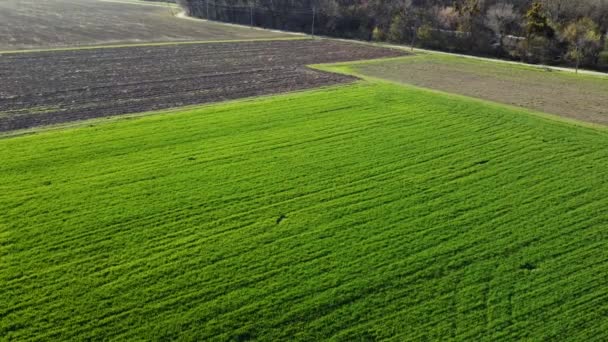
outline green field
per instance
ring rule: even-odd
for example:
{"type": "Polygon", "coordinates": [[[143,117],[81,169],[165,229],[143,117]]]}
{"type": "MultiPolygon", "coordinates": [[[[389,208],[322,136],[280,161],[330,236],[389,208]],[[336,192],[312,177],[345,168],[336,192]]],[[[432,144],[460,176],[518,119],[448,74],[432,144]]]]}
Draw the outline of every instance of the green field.
{"type": "Polygon", "coordinates": [[[358,341],[379,339],[489,341],[538,340],[601,341],[608,335],[608,172],[608,132],[602,128],[580,126],[489,103],[386,83],[361,82],[351,85],[185,110],[176,113],[100,121],[84,126],[0,139],[0,336],[7,340],[254,340],[358,341]]]}

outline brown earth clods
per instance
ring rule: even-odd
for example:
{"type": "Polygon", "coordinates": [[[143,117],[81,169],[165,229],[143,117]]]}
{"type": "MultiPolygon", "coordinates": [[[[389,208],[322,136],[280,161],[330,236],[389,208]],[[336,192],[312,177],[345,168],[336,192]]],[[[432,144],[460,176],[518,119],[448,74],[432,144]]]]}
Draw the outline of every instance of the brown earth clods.
{"type": "Polygon", "coordinates": [[[310,64],[351,61],[404,55],[401,51],[330,40],[292,40],[282,41],[192,44],[168,46],[138,47],[25,53],[0,55],[0,131],[9,131],[86,119],[141,112],[305,89],[353,81],[351,77],[316,71],[305,67],[310,64]]]}

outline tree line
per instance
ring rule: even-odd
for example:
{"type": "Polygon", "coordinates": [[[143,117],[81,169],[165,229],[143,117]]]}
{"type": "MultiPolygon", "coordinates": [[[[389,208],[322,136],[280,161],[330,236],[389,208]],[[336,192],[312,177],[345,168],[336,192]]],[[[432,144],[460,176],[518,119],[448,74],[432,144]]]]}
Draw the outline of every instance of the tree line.
{"type": "Polygon", "coordinates": [[[192,15],[208,19],[286,30],[320,34],[330,36],[404,44],[425,48],[518,60],[530,63],[540,63],[554,65],[568,65],[608,70],[608,0],[368,0],[177,0],[192,15]]]}

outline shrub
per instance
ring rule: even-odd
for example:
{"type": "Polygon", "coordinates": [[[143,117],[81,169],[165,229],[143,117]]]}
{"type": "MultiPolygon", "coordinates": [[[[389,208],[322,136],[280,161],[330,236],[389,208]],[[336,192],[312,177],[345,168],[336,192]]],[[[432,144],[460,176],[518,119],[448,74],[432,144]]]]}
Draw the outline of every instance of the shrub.
{"type": "Polygon", "coordinates": [[[372,40],[375,41],[383,41],[386,39],[386,35],[382,29],[380,27],[376,26],[373,30],[372,35],[372,40]]]}
{"type": "Polygon", "coordinates": [[[391,23],[389,31],[388,38],[391,42],[400,43],[405,42],[405,19],[400,15],[396,15],[393,19],[391,23]]]}
{"type": "Polygon", "coordinates": [[[422,41],[428,41],[432,40],[432,28],[429,24],[425,24],[420,27],[419,27],[417,31],[418,39],[422,41]]]}

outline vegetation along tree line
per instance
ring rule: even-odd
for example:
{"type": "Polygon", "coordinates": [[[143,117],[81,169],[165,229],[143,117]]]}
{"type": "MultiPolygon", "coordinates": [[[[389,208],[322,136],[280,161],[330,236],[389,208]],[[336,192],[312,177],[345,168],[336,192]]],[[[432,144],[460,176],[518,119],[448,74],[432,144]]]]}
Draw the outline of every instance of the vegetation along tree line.
{"type": "Polygon", "coordinates": [[[608,0],[376,0],[177,0],[192,15],[210,19],[277,29],[305,32],[315,32],[322,35],[407,44],[420,47],[525,61],[530,63],[557,64],[608,70],[608,0]]]}

